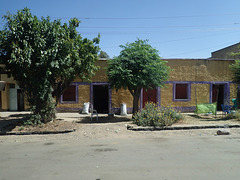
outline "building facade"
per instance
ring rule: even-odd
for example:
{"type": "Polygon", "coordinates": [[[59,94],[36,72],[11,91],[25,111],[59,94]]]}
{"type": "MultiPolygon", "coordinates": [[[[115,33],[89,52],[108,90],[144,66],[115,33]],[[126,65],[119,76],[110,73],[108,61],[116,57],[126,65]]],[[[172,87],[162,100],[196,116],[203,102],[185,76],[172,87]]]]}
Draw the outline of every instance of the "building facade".
{"type": "MultiPolygon", "coordinates": [[[[162,88],[158,87],[147,90],[143,89],[141,93],[140,102],[140,109],[145,106],[146,102],[151,101],[156,103],[160,106],[170,106],[182,111],[194,111],[197,104],[218,102],[218,109],[221,110],[221,104],[232,104],[231,99],[236,98],[237,85],[232,80],[232,75],[228,65],[234,63],[234,59],[224,59],[210,58],[208,59],[164,59],[171,68],[170,78],[162,88]]],[[[84,103],[89,101],[99,113],[120,113],[120,108],[122,103],[125,103],[127,107],[128,113],[132,113],[132,104],[133,98],[129,91],[122,89],[116,92],[110,85],[108,81],[106,71],[107,63],[107,59],[100,59],[97,63],[100,69],[93,78],[91,82],[83,82],[77,78],[63,94],[57,106],[58,111],[72,111],[81,112],[84,103]]],[[[28,108],[20,89],[17,85],[13,78],[9,78],[6,74],[1,74],[1,80],[7,82],[5,90],[1,92],[1,109],[5,111],[8,110],[14,111],[23,110],[28,108]]]]}

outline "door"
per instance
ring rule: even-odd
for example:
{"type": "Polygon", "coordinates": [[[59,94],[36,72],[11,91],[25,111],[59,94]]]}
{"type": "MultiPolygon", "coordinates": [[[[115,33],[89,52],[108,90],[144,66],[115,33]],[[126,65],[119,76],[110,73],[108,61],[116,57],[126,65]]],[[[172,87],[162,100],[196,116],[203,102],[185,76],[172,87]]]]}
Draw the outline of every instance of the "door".
{"type": "Polygon", "coordinates": [[[143,108],[144,108],[146,103],[149,102],[157,103],[157,92],[156,88],[152,88],[154,89],[146,89],[148,90],[144,89],[143,90],[143,108]]]}
{"type": "Polygon", "coordinates": [[[109,100],[108,85],[94,85],[93,88],[93,108],[97,110],[98,113],[108,113],[109,104],[109,100]]]}
{"type": "Polygon", "coordinates": [[[10,111],[16,111],[18,110],[17,99],[17,89],[15,88],[15,84],[10,84],[9,95],[10,100],[9,103],[10,103],[9,106],[10,111]]]}
{"type": "Polygon", "coordinates": [[[21,90],[20,90],[18,86],[14,84],[10,84],[9,95],[10,100],[8,101],[10,102],[9,106],[9,110],[12,111],[23,111],[24,109],[24,97],[21,90]]]}
{"type": "Polygon", "coordinates": [[[212,103],[217,102],[217,110],[221,110],[222,108],[221,109],[221,104],[224,104],[224,85],[218,85],[214,84],[212,90],[212,103]]]}
{"type": "Polygon", "coordinates": [[[24,111],[24,97],[22,92],[21,89],[18,89],[17,92],[17,99],[18,111],[24,111]]]}

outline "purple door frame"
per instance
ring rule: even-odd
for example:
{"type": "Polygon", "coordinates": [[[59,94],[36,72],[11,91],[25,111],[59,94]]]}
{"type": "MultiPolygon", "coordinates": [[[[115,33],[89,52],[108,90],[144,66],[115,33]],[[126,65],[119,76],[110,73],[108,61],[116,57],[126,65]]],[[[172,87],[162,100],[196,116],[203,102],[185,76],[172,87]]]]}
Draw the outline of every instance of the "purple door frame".
{"type": "Polygon", "coordinates": [[[90,103],[94,105],[93,94],[93,86],[98,86],[107,85],[108,87],[108,113],[112,113],[112,92],[111,88],[110,83],[104,82],[94,82],[90,84],[90,103]]]}

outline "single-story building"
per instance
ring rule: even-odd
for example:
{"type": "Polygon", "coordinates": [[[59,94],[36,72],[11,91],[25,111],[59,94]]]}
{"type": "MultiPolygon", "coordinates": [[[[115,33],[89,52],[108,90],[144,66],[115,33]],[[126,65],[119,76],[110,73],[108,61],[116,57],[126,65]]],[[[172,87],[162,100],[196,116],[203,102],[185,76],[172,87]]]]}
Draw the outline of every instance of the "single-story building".
{"type": "MultiPolygon", "coordinates": [[[[219,51],[216,53],[212,53],[215,57],[206,59],[164,59],[171,68],[172,70],[169,81],[167,81],[165,87],[161,88],[159,87],[149,90],[142,90],[140,101],[140,108],[143,108],[147,101],[151,101],[156,103],[160,106],[170,106],[178,109],[182,111],[195,111],[196,104],[218,102],[218,109],[221,110],[221,104],[232,104],[231,99],[236,98],[237,85],[232,80],[232,75],[228,65],[234,63],[234,59],[226,58],[221,58],[222,53],[219,51]]],[[[81,111],[85,102],[90,102],[99,113],[120,113],[120,107],[122,103],[125,103],[129,114],[132,110],[132,101],[133,99],[129,91],[122,89],[117,92],[111,88],[107,78],[106,69],[103,68],[107,66],[107,59],[100,59],[97,63],[100,69],[93,78],[91,82],[83,82],[79,79],[75,79],[67,90],[63,94],[57,106],[58,111],[81,111]]],[[[1,92],[1,110],[10,110],[15,111],[27,109],[27,107],[20,89],[12,77],[9,78],[6,74],[1,74],[1,81],[7,82],[5,90],[1,92]]],[[[226,48],[224,48],[225,53],[226,55],[226,48]]]]}

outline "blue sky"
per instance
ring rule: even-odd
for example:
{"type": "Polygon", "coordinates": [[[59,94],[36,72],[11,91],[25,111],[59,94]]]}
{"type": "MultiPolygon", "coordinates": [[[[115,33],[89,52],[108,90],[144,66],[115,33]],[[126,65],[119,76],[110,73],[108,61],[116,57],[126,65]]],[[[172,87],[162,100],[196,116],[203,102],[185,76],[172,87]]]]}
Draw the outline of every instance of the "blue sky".
{"type": "MultiPolygon", "coordinates": [[[[60,19],[66,23],[70,18],[77,17],[81,22],[78,32],[84,37],[92,39],[100,33],[101,37],[100,44],[100,48],[104,51],[108,53],[111,57],[118,56],[121,49],[118,45],[124,45],[128,42],[134,42],[137,38],[144,39],[148,39],[150,44],[159,51],[162,58],[206,58],[210,57],[212,52],[236,43],[240,42],[240,0],[234,0],[223,1],[215,0],[122,0],[120,1],[110,0],[26,0],[0,0],[0,17],[7,13],[5,12],[15,13],[20,9],[27,7],[31,9],[32,14],[41,17],[50,16],[51,19],[60,19]]],[[[3,28],[3,21],[1,18],[0,23],[0,28],[3,28]]]]}

